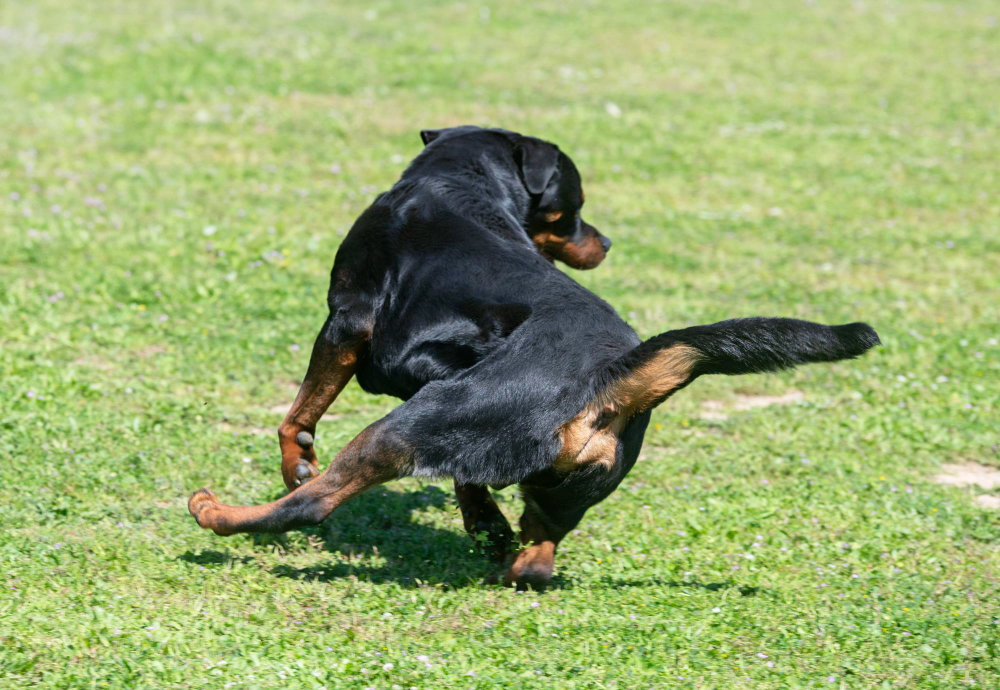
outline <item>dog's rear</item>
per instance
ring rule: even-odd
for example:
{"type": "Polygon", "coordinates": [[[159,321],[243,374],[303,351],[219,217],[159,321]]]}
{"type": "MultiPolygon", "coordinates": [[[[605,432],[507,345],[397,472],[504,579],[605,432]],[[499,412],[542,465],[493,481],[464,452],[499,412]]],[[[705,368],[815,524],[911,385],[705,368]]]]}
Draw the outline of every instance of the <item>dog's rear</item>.
{"type": "Polygon", "coordinates": [[[596,463],[609,468],[617,462],[621,433],[632,418],[655,407],[699,376],[706,374],[743,374],[768,372],[806,363],[835,361],[859,356],[880,342],[871,326],[861,323],[832,326],[786,318],[746,318],[666,332],[643,342],[610,364],[598,374],[594,395],[582,411],[560,427],[561,450],[554,464],[558,470],[566,472],[596,463]]]}

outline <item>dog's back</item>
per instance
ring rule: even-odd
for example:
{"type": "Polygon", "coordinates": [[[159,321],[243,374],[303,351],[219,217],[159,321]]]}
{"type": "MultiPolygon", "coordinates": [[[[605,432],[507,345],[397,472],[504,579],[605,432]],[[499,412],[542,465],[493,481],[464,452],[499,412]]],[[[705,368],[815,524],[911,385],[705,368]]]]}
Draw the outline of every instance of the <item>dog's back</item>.
{"type": "MultiPolygon", "coordinates": [[[[436,165],[418,165],[420,158],[397,184],[360,217],[338,253],[333,272],[332,312],[346,301],[374,304],[374,321],[365,351],[358,359],[356,375],[364,390],[409,399],[417,396],[422,413],[410,423],[406,405],[394,413],[394,424],[420,438],[420,474],[447,474],[481,483],[510,484],[549,467],[559,447],[552,430],[583,407],[599,369],[640,343],[634,332],[605,302],[560,271],[538,253],[506,207],[515,203],[494,175],[471,181],[475,191],[459,189],[453,164],[441,172],[436,165]]],[[[465,146],[466,154],[486,167],[497,153],[488,138],[484,147],[465,146]]]]}

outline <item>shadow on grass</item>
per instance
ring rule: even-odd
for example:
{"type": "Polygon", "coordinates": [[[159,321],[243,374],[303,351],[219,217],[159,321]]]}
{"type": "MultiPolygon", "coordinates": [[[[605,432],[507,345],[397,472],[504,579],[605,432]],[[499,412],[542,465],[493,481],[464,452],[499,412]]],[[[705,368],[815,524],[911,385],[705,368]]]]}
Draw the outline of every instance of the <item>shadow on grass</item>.
{"type": "MultiPolygon", "coordinates": [[[[458,588],[481,585],[496,569],[486,558],[475,551],[473,543],[466,534],[421,523],[413,518],[427,509],[458,511],[449,494],[435,486],[425,486],[420,491],[403,492],[390,490],[383,486],[375,488],[342,506],[321,525],[300,531],[322,539],[324,550],[338,555],[339,559],[300,568],[281,564],[268,570],[275,575],[300,580],[324,582],[353,577],[374,583],[395,582],[405,586],[428,584],[458,588]]],[[[253,557],[235,557],[219,551],[204,551],[196,554],[188,551],[178,559],[201,565],[221,565],[231,561],[246,563],[254,561],[253,557]]],[[[257,545],[279,544],[284,550],[292,552],[309,547],[291,544],[285,535],[247,535],[257,545]]]]}
{"type": "Polygon", "coordinates": [[[601,584],[616,588],[662,586],[677,588],[696,588],[714,592],[725,589],[737,589],[742,596],[754,596],[762,591],[759,587],[739,585],[731,581],[705,583],[694,581],[665,580],[658,578],[653,578],[638,580],[619,580],[607,578],[601,580],[601,584]]]}
{"type": "MultiPolygon", "coordinates": [[[[303,567],[281,564],[272,567],[258,566],[276,576],[312,582],[329,582],[351,578],[378,584],[393,582],[406,587],[424,585],[441,586],[455,589],[496,583],[500,570],[475,550],[472,542],[464,532],[432,526],[415,519],[420,513],[430,510],[443,510],[458,516],[458,509],[449,493],[431,484],[416,491],[404,492],[378,487],[341,506],[323,525],[302,529],[302,533],[318,538],[330,558],[325,562],[303,567]]],[[[759,588],[738,585],[730,581],[706,583],[655,578],[623,580],[605,577],[597,585],[602,588],[652,587],[699,588],[710,591],[734,588],[743,596],[755,596],[759,588]]],[[[253,557],[233,555],[218,551],[189,552],[179,555],[180,560],[203,566],[220,566],[230,562],[248,564],[257,562],[253,557]]],[[[314,547],[281,535],[244,535],[257,546],[278,545],[287,553],[312,551],[314,547]]],[[[573,588],[572,580],[564,578],[557,572],[547,588],[553,590],[573,588]]]]}
{"type": "Polygon", "coordinates": [[[178,559],[191,563],[199,565],[223,565],[230,562],[245,564],[255,562],[254,557],[244,556],[234,556],[228,553],[216,551],[200,551],[196,553],[188,551],[178,557],[178,559]]]}

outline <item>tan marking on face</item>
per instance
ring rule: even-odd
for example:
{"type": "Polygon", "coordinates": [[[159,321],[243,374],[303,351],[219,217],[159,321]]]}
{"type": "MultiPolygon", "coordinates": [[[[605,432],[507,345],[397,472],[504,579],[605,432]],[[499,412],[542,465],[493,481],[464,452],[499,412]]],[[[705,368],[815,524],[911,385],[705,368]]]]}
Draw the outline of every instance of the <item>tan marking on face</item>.
{"type": "Polygon", "coordinates": [[[597,463],[609,470],[615,464],[619,435],[631,417],[648,409],[657,401],[687,381],[700,355],[699,351],[687,345],[675,345],[658,352],[650,359],[621,379],[614,382],[576,415],[561,426],[558,431],[562,446],[552,465],[557,471],[566,472],[588,465],[597,463]],[[598,421],[601,417],[607,424],[598,428],[598,421]]]}
{"type": "Polygon", "coordinates": [[[550,232],[541,232],[533,235],[532,240],[536,247],[543,255],[561,260],[569,266],[579,269],[588,269],[597,266],[606,256],[597,234],[588,238],[579,244],[571,242],[566,238],[550,232]]]}
{"type": "Polygon", "coordinates": [[[545,214],[544,219],[546,222],[551,223],[558,221],[563,215],[563,211],[554,211],[545,214]]]}

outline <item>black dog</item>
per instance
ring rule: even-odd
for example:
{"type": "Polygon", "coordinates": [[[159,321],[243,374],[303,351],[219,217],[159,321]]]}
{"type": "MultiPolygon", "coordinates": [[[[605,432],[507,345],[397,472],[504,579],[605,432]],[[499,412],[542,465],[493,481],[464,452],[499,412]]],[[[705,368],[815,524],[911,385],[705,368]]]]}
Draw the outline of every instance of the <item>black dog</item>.
{"type": "Polygon", "coordinates": [[[506,583],[542,587],[551,579],[555,547],[590,508],[614,490],[636,461],[652,408],[702,374],[743,374],[858,356],[880,341],[874,331],[862,322],[832,327],[797,320],[752,318],[670,331],[643,342],[610,306],[552,265],[556,258],[575,268],[592,268],[603,259],[612,243],[579,217],[584,198],[576,166],[555,145],[504,130],[463,127],[421,132],[426,147],[391,190],[383,194],[361,215],[337,252],[328,298],[330,313],[316,340],[305,380],[279,432],[283,478],[291,493],[271,504],[249,507],[224,506],[207,488],[194,493],[188,505],[199,525],[222,535],[244,532],[279,532],[323,521],[337,506],[376,484],[408,475],[453,477],[467,530],[474,535],[487,532],[493,558],[507,560],[506,583]],[[313,447],[315,424],[354,374],[365,391],[394,395],[406,401],[347,444],[320,475],[313,447]],[[512,530],[486,488],[519,483],[527,506],[520,521],[523,550],[512,552],[512,530]]]}

